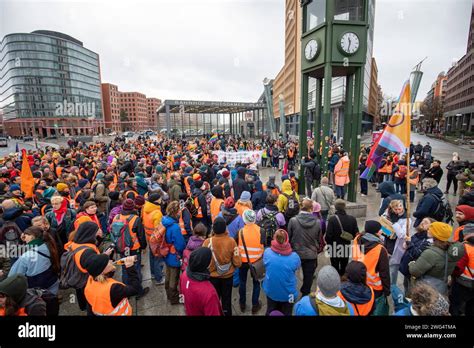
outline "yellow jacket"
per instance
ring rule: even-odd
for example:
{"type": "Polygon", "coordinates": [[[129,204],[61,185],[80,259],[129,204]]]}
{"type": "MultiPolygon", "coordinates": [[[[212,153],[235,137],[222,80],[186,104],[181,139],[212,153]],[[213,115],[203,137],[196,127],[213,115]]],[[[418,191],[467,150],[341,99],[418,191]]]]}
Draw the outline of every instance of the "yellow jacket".
{"type": "MultiPolygon", "coordinates": [[[[282,194],[279,195],[277,203],[278,210],[283,213],[286,209],[288,204],[288,200],[286,196],[283,194],[289,195],[289,196],[293,194],[292,187],[290,180],[285,180],[282,184],[282,194]]],[[[295,197],[299,202],[299,197],[297,193],[295,193],[295,197]]]]}

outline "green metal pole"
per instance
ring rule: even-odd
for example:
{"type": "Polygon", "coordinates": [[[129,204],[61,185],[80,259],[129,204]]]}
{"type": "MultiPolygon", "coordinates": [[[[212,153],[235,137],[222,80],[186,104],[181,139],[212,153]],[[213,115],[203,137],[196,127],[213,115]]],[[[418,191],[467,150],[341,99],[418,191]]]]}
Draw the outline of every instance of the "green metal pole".
{"type": "Polygon", "coordinates": [[[355,78],[355,90],[354,97],[353,124],[351,137],[350,166],[350,182],[348,190],[348,200],[352,202],[356,202],[357,192],[357,177],[356,173],[360,152],[360,145],[362,125],[362,103],[364,82],[363,81],[363,66],[356,69],[355,78]]]}
{"type": "MultiPolygon", "coordinates": [[[[307,74],[302,74],[301,95],[301,105],[299,125],[299,159],[301,164],[302,158],[307,156],[307,145],[308,113],[308,84],[309,78],[307,74]]],[[[300,165],[299,172],[299,193],[304,195],[305,191],[304,167],[300,165]]]]}
{"type": "Polygon", "coordinates": [[[318,163],[321,163],[321,154],[320,150],[321,142],[321,129],[322,109],[321,105],[322,95],[322,87],[323,89],[322,79],[317,79],[316,84],[316,100],[314,120],[314,132],[313,130],[314,138],[314,149],[317,156],[316,156],[318,163]]]}
{"type": "Polygon", "coordinates": [[[353,122],[352,118],[353,114],[353,102],[354,104],[353,95],[353,87],[354,81],[352,73],[351,75],[347,75],[346,80],[346,94],[345,98],[344,119],[343,145],[343,147],[346,151],[350,148],[352,128],[353,126],[353,122]]]}

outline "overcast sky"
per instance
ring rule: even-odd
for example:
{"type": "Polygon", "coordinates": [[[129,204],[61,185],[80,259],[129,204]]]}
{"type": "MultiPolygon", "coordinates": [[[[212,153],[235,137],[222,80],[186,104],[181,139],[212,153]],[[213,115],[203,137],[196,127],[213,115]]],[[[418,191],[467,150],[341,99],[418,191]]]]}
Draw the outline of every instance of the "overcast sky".
{"type": "MultiPolygon", "coordinates": [[[[15,32],[29,32],[40,29],[59,31],[70,35],[84,42],[84,46],[98,53],[101,60],[102,81],[117,84],[121,91],[140,91],[151,97],[166,99],[221,100],[228,101],[256,101],[262,92],[262,81],[265,77],[274,78],[284,63],[284,0],[171,0],[137,1],[115,0],[77,1],[42,1],[0,0],[0,36],[15,32]]],[[[379,68],[379,82],[387,95],[398,96],[402,85],[414,65],[428,55],[423,67],[424,75],[418,98],[423,99],[439,72],[448,70],[453,61],[465,55],[472,0],[377,0],[375,24],[374,53],[379,68]]]]}

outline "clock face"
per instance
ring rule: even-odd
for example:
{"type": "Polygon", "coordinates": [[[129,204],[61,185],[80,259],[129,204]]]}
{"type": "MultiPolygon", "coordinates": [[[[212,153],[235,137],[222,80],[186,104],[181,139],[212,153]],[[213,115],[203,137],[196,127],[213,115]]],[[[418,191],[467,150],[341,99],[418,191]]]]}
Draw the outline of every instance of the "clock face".
{"type": "Polygon", "coordinates": [[[354,33],[353,32],[349,32],[344,34],[343,34],[340,41],[340,46],[345,53],[348,54],[352,54],[356,53],[359,47],[359,40],[358,36],[354,33]]]}
{"type": "Polygon", "coordinates": [[[316,56],[318,52],[319,46],[318,48],[318,44],[316,40],[313,39],[307,42],[305,49],[305,58],[309,61],[313,60],[316,56]]]}

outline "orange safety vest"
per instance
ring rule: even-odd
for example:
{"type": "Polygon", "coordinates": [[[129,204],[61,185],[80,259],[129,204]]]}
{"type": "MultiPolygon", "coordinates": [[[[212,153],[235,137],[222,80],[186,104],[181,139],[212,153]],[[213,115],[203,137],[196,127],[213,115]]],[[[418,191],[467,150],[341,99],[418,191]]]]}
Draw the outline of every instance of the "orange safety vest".
{"type": "Polygon", "coordinates": [[[185,177],[184,180],[185,189],[189,197],[191,194],[191,187],[189,181],[192,178],[189,176],[187,177],[185,177]]]}
{"type": "Polygon", "coordinates": [[[106,282],[102,283],[94,280],[92,276],[89,276],[84,292],[85,297],[92,308],[93,313],[98,316],[132,316],[132,308],[126,296],[116,307],[112,307],[110,295],[111,287],[115,284],[119,284],[124,285],[124,284],[111,278],[107,278],[106,282]]]}
{"type": "MultiPolygon", "coordinates": [[[[20,307],[15,315],[16,316],[28,316],[24,307],[20,307]]],[[[0,317],[6,316],[5,315],[5,310],[4,308],[0,308],[0,317]]]]}
{"type": "Polygon", "coordinates": [[[340,177],[344,177],[348,176],[349,172],[350,165],[350,161],[349,160],[345,161],[345,159],[342,163],[342,167],[341,168],[335,175],[340,177]]]}
{"type": "Polygon", "coordinates": [[[408,169],[407,166],[403,165],[401,165],[400,164],[399,169],[395,174],[395,177],[400,178],[400,169],[404,168],[408,173],[408,169]]]}
{"type": "Polygon", "coordinates": [[[350,302],[346,300],[340,291],[338,292],[338,296],[346,302],[350,304],[354,309],[354,315],[359,316],[368,316],[371,311],[374,304],[375,298],[374,292],[372,288],[372,287],[369,286],[371,293],[371,299],[365,304],[355,304],[350,302]]]}
{"type": "Polygon", "coordinates": [[[417,170],[413,170],[415,171],[409,171],[409,183],[412,185],[417,185],[419,181],[419,175],[417,170]],[[417,174],[415,178],[411,178],[415,173],[417,174]]]}
{"type": "Polygon", "coordinates": [[[291,147],[288,151],[288,158],[293,158],[294,154],[293,148],[292,150],[291,147]]]}
{"type": "Polygon", "coordinates": [[[379,169],[379,173],[383,173],[390,174],[392,173],[393,162],[389,164],[385,164],[382,168],[379,169]]]}
{"type": "Polygon", "coordinates": [[[63,167],[56,167],[56,174],[57,178],[60,178],[61,175],[63,170],[63,167]]]}
{"type": "Polygon", "coordinates": [[[221,210],[222,204],[224,204],[224,200],[222,199],[213,197],[210,204],[211,215],[211,219],[213,223],[214,221],[220,212],[221,210]]]}
{"type": "Polygon", "coordinates": [[[380,257],[383,247],[381,244],[379,244],[364,255],[360,249],[358,242],[359,242],[359,236],[354,239],[352,247],[352,257],[354,261],[359,261],[364,263],[367,269],[367,284],[374,290],[379,291],[383,290],[382,282],[380,276],[378,272],[376,272],[376,267],[380,257]]]}
{"type": "Polygon", "coordinates": [[[202,208],[201,207],[198,201],[197,197],[195,198],[194,199],[194,204],[197,210],[196,218],[203,218],[202,208]]]}
{"type": "Polygon", "coordinates": [[[465,268],[461,277],[466,278],[469,280],[474,281],[474,246],[470,244],[464,242],[466,253],[467,254],[469,259],[468,263],[465,267],[465,268]]]}
{"type": "Polygon", "coordinates": [[[457,242],[459,241],[461,232],[464,230],[465,226],[466,225],[461,225],[463,226],[459,226],[454,232],[453,238],[453,242],[457,242]]]}
{"type": "Polygon", "coordinates": [[[152,218],[154,214],[157,214],[157,210],[161,209],[158,205],[158,209],[152,211],[147,213],[142,208],[142,221],[147,241],[148,242],[152,234],[155,230],[156,226],[155,227],[152,218]]]}
{"type": "Polygon", "coordinates": [[[109,188],[110,192],[115,191],[116,188],[118,184],[118,179],[117,174],[114,174],[113,176],[113,180],[111,184],[110,183],[109,188]]]}
{"type": "Polygon", "coordinates": [[[80,203],[79,205],[78,199],[81,193],[82,193],[82,189],[81,189],[77,191],[74,198],[74,207],[77,211],[80,207],[80,203]]]}
{"type": "MultiPolygon", "coordinates": [[[[130,234],[132,243],[132,248],[131,246],[130,250],[136,250],[140,248],[140,244],[138,238],[136,234],[137,233],[133,231],[133,226],[135,222],[138,218],[138,216],[134,215],[133,216],[129,221],[128,221],[130,234]]],[[[121,214],[119,214],[114,217],[113,222],[120,221],[127,223],[128,218],[121,214]]]]}
{"type": "MultiPolygon", "coordinates": [[[[98,254],[100,254],[100,252],[97,246],[96,245],[91,243],[79,244],[72,242],[71,244],[67,245],[65,245],[65,248],[70,248],[71,251],[73,251],[80,247],[85,246],[93,250],[98,254]]],[[[87,250],[89,249],[85,248],[76,253],[74,256],[74,260],[79,270],[83,273],[88,273],[87,270],[82,267],[80,263],[80,259],[83,253],[87,250]]]]}
{"type": "MultiPolygon", "coordinates": [[[[181,233],[183,236],[188,234],[188,232],[185,227],[184,221],[182,215],[182,211],[181,211],[179,219],[179,224],[181,231],[181,233]]],[[[191,227],[192,230],[192,221],[190,221],[191,227]]]]}
{"type": "Polygon", "coordinates": [[[241,258],[242,262],[248,263],[249,261],[246,254],[245,249],[242,242],[242,235],[245,240],[246,245],[248,253],[250,259],[250,263],[254,263],[262,257],[264,249],[261,243],[261,238],[260,227],[254,223],[250,225],[245,225],[239,232],[239,241],[238,245],[241,258]]]}

